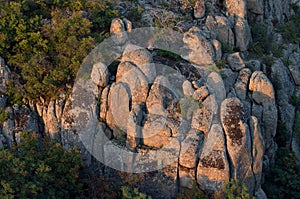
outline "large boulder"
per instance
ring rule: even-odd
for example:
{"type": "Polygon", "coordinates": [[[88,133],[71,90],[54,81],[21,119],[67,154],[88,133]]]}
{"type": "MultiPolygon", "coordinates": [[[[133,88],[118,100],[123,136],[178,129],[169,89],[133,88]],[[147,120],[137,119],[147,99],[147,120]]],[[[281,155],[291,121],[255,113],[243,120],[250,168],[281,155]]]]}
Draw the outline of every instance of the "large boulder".
{"type": "Polygon", "coordinates": [[[250,79],[251,73],[250,69],[247,68],[240,70],[238,78],[234,86],[235,88],[236,93],[238,98],[242,100],[245,100],[247,96],[248,84],[250,79]]]}
{"type": "Polygon", "coordinates": [[[221,16],[217,16],[213,17],[214,16],[208,16],[206,20],[206,25],[210,31],[211,30],[214,31],[216,34],[217,39],[221,41],[224,45],[234,46],[234,34],[232,30],[232,25],[228,20],[226,17],[221,16]]]}
{"type": "Polygon", "coordinates": [[[128,45],[127,45],[123,53],[122,57],[121,62],[130,62],[138,67],[144,74],[147,78],[149,84],[153,82],[156,76],[156,70],[154,65],[152,64],[151,64],[153,60],[151,54],[145,49],[141,47],[134,45],[130,44],[128,45]]]}
{"type": "Polygon", "coordinates": [[[191,97],[193,94],[195,90],[194,89],[191,82],[187,80],[183,82],[182,86],[183,94],[188,97],[191,97]]]}
{"type": "Polygon", "coordinates": [[[183,41],[187,46],[189,51],[187,56],[186,58],[184,54],[183,57],[184,58],[200,66],[205,66],[212,63],[214,58],[214,51],[212,46],[210,42],[205,39],[201,34],[201,30],[196,27],[192,27],[188,32],[184,33],[183,41]]]}
{"type": "Polygon", "coordinates": [[[216,192],[222,190],[223,184],[229,181],[230,175],[230,170],[228,161],[226,153],[225,140],[224,133],[220,125],[214,124],[211,129],[210,132],[206,135],[199,159],[199,162],[197,168],[197,182],[199,186],[202,190],[206,190],[212,192],[216,192]]]}
{"type": "Polygon", "coordinates": [[[228,56],[227,59],[229,65],[233,71],[238,71],[242,69],[243,68],[245,68],[245,64],[242,58],[241,57],[239,52],[235,52],[237,53],[233,53],[228,56]]]}
{"type": "Polygon", "coordinates": [[[191,127],[198,130],[204,132],[202,133],[206,134],[209,132],[213,119],[213,117],[216,113],[217,109],[217,105],[214,99],[214,97],[210,96],[206,98],[206,99],[200,107],[193,112],[193,115],[191,123],[191,127]]]}
{"type": "Polygon", "coordinates": [[[248,1],[244,0],[224,0],[224,3],[227,10],[229,14],[232,14],[237,16],[241,18],[245,18],[247,14],[246,10],[247,6],[246,2],[248,1]]]}
{"type": "Polygon", "coordinates": [[[129,114],[127,126],[127,146],[131,148],[136,148],[140,143],[142,136],[142,121],[144,117],[145,114],[142,109],[141,105],[134,105],[132,109],[129,114]]]}
{"type": "Polygon", "coordinates": [[[140,69],[136,67],[132,67],[131,69],[122,75],[123,74],[119,74],[119,68],[118,70],[117,77],[121,76],[121,78],[117,80],[119,81],[117,82],[122,82],[126,85],[127,85],[130,90],[131,94],[132,101],[132,105],[133,107],[136,103],[137,104],[145,103],[148,93],[148,83],[147,79],[143,73],[140,69]]]}
{"type": "MultiPolygon", "coordinates": [[[[108,104],[109,109],[106,116],[106,121],[109,126],[116,131],[120,131],[121,130],[125,131],[127,127],[127,123],[130,110],[130,104],[131,96],[130,91],[127,85],[121,82],[112,85],[110,89],[108,100],[109,106],[108,104]]],[[[120,136],[114,133],[115,136],[120,136]]]]}
{"type": "Polygon", "coordinates": [[[245,51],[247,50],[251,40],[251,33],[250,28],[248,24],[247,20],[246,20],[242,18],[237,18],[236,22],[234,26],[236,42],[235,46],[241,51],[245,51]]]}
{"type": "Polygon", "coordinates": [[[226,91],[224,83],[222,78],[219,74],[215,72],[211,72],[208,76],[206,81],[207,87],[209,91],[210,94],[214,96],[218,105],[221,105],[221,103],[226,97],[226,91]]]}
{"type": "Polygon", "coordinates": [[[243,106],[242,102],[237,98],[229,98],[224,100],[221,106],[221,117],[222,125],[224,129],[226,136],[226,143],[227,149],[231,162],[232,166],[232,170],[231,170],[233,178],[239,182],[245,183],[251,190],[249,191],[253,191],[255,181],[252,169],[252,154],[251,139],[249,129],[244,117],[243,106]]]}
{"type": "Polygon", "coordinates": [[[186,139],[185,137],[184,141],[181,144],[181,150],[184,150],[184,152],[181,151],[179,159],[179,164],[184,167],[187,168],[191,169],[196,167],[197,166],[196,163],[198,155],[198,152],[202,146],[203,139],[203,135],[198,130],[192,129],[187,133],[186,139]]]}
{"type": "Polygon", "coordinates": [[[275,101],[275,92],[272,84],[265,74],[263,72],[259,71],[255,71],[252,75],[250,79],[249,88],[249,90],[253,92],[252,95],[253,100],[258,104],[270,103],[274,103],[275,101]]]}
{"type": "Polygon", "coordinates": [[[205,16],[205,1],[203,0],[199,0],[195,3],[194,10],[194,17],[197,19],[199,19],[205,16]]]}
{"type": "Polygon", "coordinates": [[[161,148],[169,144],[172,138],[171,139],[172,134],[171,130],[166,124],[166,120],[167,119],[162,116],[149,114],[148,113],[146,121],[142,130],[142,143],[147,146],[155,148],[161,148]]]}
{"type": "MultiPolygon", "coordinates": [[[[273,139],[276,133],[277,125],[277,121],[278,117],[276,104],[275,101],[275,94],[273,86],[270,81],[263,72],[259,71],[255,71],[250,78],[249,89],[252,93],[252,98],[254,102],[262,107],[261,113],[255,110],[252,112],[257,113],[258,118],[261,118],[260,122],[262,125],[262,132],[264,139],[266,150],[270,159],[272,159],[276,149],[276,146],[273,139]]],[[[258,107],[260,106],[255,106],[258,107]]]]}
{"type": "Polygon", "coordinates": [[[126,30],[124,22],[121,19],[117,18],[115,19],[113,19],[111,23],[110,32],[113,40],[116,45],[121,45],[125,44],[128,38],[128,36],[126,32],[125,32],[126,30]]]}
{"type": "Polygon", "coordinates": [[[174,110],[177,100],[175,95],[172,90],[171,86],[167,78],[163,76],[158,76],[151,87],[149,94],[146,101],[146,105],[149,113],[152,114],[156,114],[163,115],[167,114],[168,111],[170,111],[174,110]]]}
{"type": "Polygon", "coordinates": [[[252,158],[253,162],[252,165],[252,169],[254,174],[255,180],[255,190],[258,190],[260,187],[262,180],[263,159],[264,151],[264,141],[262,136],[261,131],[260,125],[258,120],[256,117],[252,116],[250,119],[249,125],[251,134],[252,142],[252,158]]]}
{"type": "Polygon", "coordinates": [[[101,87],[106,87],[108,83],[109,79],[109,74],[107,66],[106,67],[103,63],[99,62],[99,63],[93,65],[92,71],[91,74],[91,78],[93,82],[97,85],[101,87]]]}

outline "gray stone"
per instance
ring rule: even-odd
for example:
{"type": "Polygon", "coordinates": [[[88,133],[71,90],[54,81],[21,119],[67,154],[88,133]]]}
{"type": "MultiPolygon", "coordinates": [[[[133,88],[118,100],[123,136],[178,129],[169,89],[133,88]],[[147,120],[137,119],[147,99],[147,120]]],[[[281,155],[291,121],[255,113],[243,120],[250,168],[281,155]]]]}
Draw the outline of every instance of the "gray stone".
{"type": "Polygon", "coordinates": [[[120,130],[126,130],[129,113],[130,107],[130,103],[131,95],[128,87],[123,83],[119,83],[116,84],[111,86],[109,94],[109,99],[108,97],[109,108],[108,112],[106,116],[106,121],[109,126],[113,129],[116,128],[120,130]]]}
{"type": "Polygon", "coordinates": [[[229,65],[233,71],[238,71],[245,67],[245,64],[243,60],[240,56],[240,53],[238,52],[234,53],[233,53],[228,56],[227,59],[229,65]]]}
{"type": "Polygon", "coordinates": [[[251,33],[250,28],[248,24],[247,20],[246,20],[242,18],[238,18],[234,26],[236,42],[235,46],[241,51],[245,51],[248,49],[251,39],[251,33]]]}
{"type": "Polygon", "coordinates": [[[246,68],[244,69],[243,69],[239,72],[239,76],[236,83],[235,84],[235,90],[238,98],[242,100],[245,100],[247,96],[248,84],[250,79],[251,73],[250,69],[246,68]]]}
{"type": "Polygon", "coordinates": [[[250,119],[250,124],[249,122],[250,127],[252,142],[252,159],[253,157],[252,169],[254,174],[255,180],[255,190],[258,190],[262,182],[262,173],[263,165],[264,145],[264,141],[262,136],[261,131],[260,125],[258,120],[256,117],[252,116],[250,119]]]}
{"type": "Polygon", "coordinates": [[[212,45],[201,35],[201,30],[195,27],[192,27],[188,32],[184,33],[183,41],[187,46],[189,50],[187,57],[186,58],[184,54],[183,57],[184,58],[200,66],[205,66],[212,63],[213,61],[214,53],[212,45]]]}
{"type": "Polygon", "coordinates": [[[215,56],[216,60],[220,60],[222,57],[222,48],[221,44],[218,40],[214,39],[212,42],[214,48],[215,54],[215,56]]]}
{"type": "Polygon", "coordinates": [[[224,3],[225,6],[229,14],[232,14],[237,16],[241,18],[245,18],[247,15],[246,9],[247,7],[246,0],[225,0],[224,3]]]}
{"type": "Polygon", "coordinates": [[[213,119],[213,117],[216,113],[217,109],[217,105],[212,96],[210,96],[206,98],[206,99],[203,103],[202,107],[199,108],[193,112],[193,115],[191,123],[191,127],[198,130],[204,132],[202,133],[206,134],[209,132],[213,119]]]}
{"type": "Polygon", "coordinates": [[[134,106],[136,104],[138,104],[145,103],[148,93],[148,83],[147,79],[140,69],[136,67],[134,67],[121,76],[121,79],[119,79],[119,82],[123,82],[130,90],[132,102],[132,106],[134,106]]]}
{"type": "Polygon", "coordinates": [[[129,114],[127,126],[127,146],[131,148],[136,148],[140,143],[140,141],[142,137],[142,121],[144,116],[144,112],[142,110],[140,105],[135,105],[129,114]]]}
{"type": "Polygon", "coordinates": [[[256,71],[260,71],[261,69],[261,62],[258,60],[250,60],[246,62],[247,67],[251,69],[252,72],[256,71]]]}
{"type": "Polygon", "coordinates": [[[121,19],[117,18],[115,19],[113,19],[111,24],[110,31],[113,40],[116,45],[124,45],[128,38],[123,21],[121,19]]]}
{"type": "Polygon", "coordinates": [[[106,86],[108,87],[105,87],[102,91],[100,98],[100,114],[99,116],[100,120],[105,121],[106,121],[106,116],[108,109],[108,98],[110,87],[111,86],[106,86]]]}
{"type": "Polygon", "coordinates": [[[190,97],[192,96],[195,90],[194,89],[190,81],[186,80],[187,81],[184,81],[182,85],[183,93],[185,96],[190,97]]]}
{"type": "Polygon", "coordinates": [[[93,66],[91,74],[91,78],[93,82],[97,85],[101,87],[106,87],[108,83],[109,79],[108,69],[107,66],[102,63],[99,62],[99,63],[93,65],[93,66]]]}
{"type": "Polygon", "coordinates": [[[139,67],[146,77],[147,77],[148,83],[152,83],[156,76],[156,72],[155,67],[151,62],[153,61],[151,54],[145,49],[141,47],[129,44],[130,45],[127,45],[122,56],[121,62],[130,62],[139,67]]]}
{"type": "Polygon", "coordinates": [[[226,136],[226,143],[228,153],[232,164],[232,168],[231,172],[234,179],[247,185],[251,192],[254,190],[255,182],[254,175],[252,171],[252,151],[250,134],[248,126],[244,121],[243,105],[238,98],[229,98],[224,100],[221,106],[221,117],[222,125],[224,129],[226,136]]]}
{"type": "Polygon", "coordinates": [[[199,101],[199,102],[205,100],[206,98],[209,94],[208,88],[205,86],[201,86],[203,87],[198,88],[193,94],[192,96],[194,100],[199,101]]]}
{"type": "Polygon", "coordinates": [[[204,141],[204,145],[201,152],[197,169],[197,182],[200,189],[215,192],[222,190],[223,184],[229,181],[230,174],[229,173],[229,165],[226,153],[224,133],[220,125],[214,124],[209,132],[206,136],[204,141]]]}
{"type": "Polygon", "coordinates": [[[180,182],[180,186],[185,188],[192,189],[194,185],[195,174],[194,169],[188,169],[181,167],[179,169],[179,176],[180,182]]]}
{"type": "Polygon", "coordinates": [[[205,15],[205,1],[203,0],[199,0],[195,3],[194,10],[194,17],[197,19],[203,18],[205,15]]]}
{"type": "Polygon", "coordinates": [[[294,81],[297,86],[300,86],[300,66],[298,65],[289,65],[288,67],[290,71],[294,81]]]}
{"type": "Polygon", "coordinates": [[[269,103],[275,102],[275,93],[273,87],[273,86],[270,81],[263,72],[259,71],[256,71],[252,74],[249,85],[249,90],[253,92],[252,95],[253,100],[258,104],[269,103]]]}
{"type": "Polygon", "coordinates": [[[215,72],[211,72],[207,78],[207,87],[209,91],[210,94],[214,96],[218,105],[220,105],[222,101],[226,98],[226,91],[223,80],[219,74],[215,72]]]}
{"type": "Polygon", "coordinates": [[[172,91],[171,86],[167,78],[163,76],[158,76],[151,87],[149,94],[146,101],[146,105],[149,113],[151,114],[155,114],[164,115],[170,110],[174,110],[177,101],[175,96],[173,92],[172,91]]]}
{"type": "Polygon", "coordinates": [[[179,164],[184,167],[189,168],[191,169],[197,167],[196,162],[198,155],[198,151],[202,145],[203,139],[203,135],[198,130],[192,129],[187,133],[186,139],[185,137],[184,141],[181,144],[181,150],[179,160],[179,164]]]}
{"type": "Polygon", "coordinates": [[[147,119],[142,130],[142,135],[143,141],[142,141],[144,145],[155,148],[161,148],[167,145],[170,143],[172,134],[171,133],[171,129],[169,129],[166,125],[166,118],[156,115],[151,115],[147,114],[147,119]]]}
{"type": "Polygon", "coordinates": [[[216,34],[217,39],[226,45],[228,45],[232,47],[234,46],[234,34],[232,30],[232,26],[226,17],[221,16],[217,16],[213,17],[214,16],[208,16],[206,20],[206,25],[210,31],[211,30],[214,31],[216,34]]]}
{"type": "Polygon", "coordinates": [[[256,198],[259,199],[268,199],[268,198],[262,188],[260,188],[256,191],[255,196],[256,198]]]}

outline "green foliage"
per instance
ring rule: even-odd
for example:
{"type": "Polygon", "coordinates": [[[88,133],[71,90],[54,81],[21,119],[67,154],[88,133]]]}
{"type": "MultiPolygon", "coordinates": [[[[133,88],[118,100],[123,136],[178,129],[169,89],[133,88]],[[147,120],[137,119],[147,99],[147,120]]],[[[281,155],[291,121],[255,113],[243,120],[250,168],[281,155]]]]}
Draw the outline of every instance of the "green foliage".
{"type": "Polygon", "coordinates": [[[227,199],[250,199],[250,194],[249,196],[248,188],[243,184],[239,183],[236,181],[231,179],[229,183],[224,184],[224,191],[227,199]]]}
{"type": "Polygon", "coordinates": [[[286,124],[280,121],[279,121],[277,125],[277,131],[275,139],[276,142],[279,147],[286,147],[288,142],[289,142],[289,134],[288,136],[287,131],[286,124]]]}
{"type": "Polygon", "coordinates": [[[23,132],[21,135],[21,143],[17,146],[12,148],[11,150],[5,149],[0,150],[0,198],[70,198],[80,194],[81,186],[78,182],[78,171],[82,166],[79,153],[76,149],[65,151],[60,144],[55,144],[54,141],[44,140],[40,144],[35,133],[23,132]]]}
{"type": "Polygon", "coordinates": [[[4,109],[0,108],[0,122],[3,123],[8,119],[8,114],[4,109]]]}
{"type": "Polygon", "coordinates": [[[289,103],[299,109],[300,107],[300,99],[298,99],[297,95],[293,94],[289,100],[289,103]]]}
{"type": "Polygon", "coordinates": [[[118,16],[118,12],[112,9],[112,1],[77,0],[73,1],[69,0],[65,1],[60,0],[38,1],[26,0],[22,1],[0,1],[0,53],[12,68],[14,72],[16,72],[21,75],[20,79],[21,85],[14,85],[14,87],[23,87],[26,95],[18,96],[11,95],[11,102],[20,101],[21,96],[33,99],[40,97],[52,97],[65,88],[65,84],[72,84],[82,61],[94,46],[96,42],[101,41],[107,35],[112,18],[118,16]]]}
{"type": "Polygon", "coordinates": [[[25,95],[20,86],[16,85],[15,81],[10,81],[8,84],[8,88],[6,93],[8,96],[8,102],[13,105],[14,104],[16,104],[21,105],[22,103],[23,96],[25,95]]]}
{"type": "Polygon", "coordinates": [[[185,188],[181,188],[180,193],[177,194],[176,198],[179,199],[207,199],[208,197],[204,192],[197,187],[197,183],[195,182],[193,182],[193,186],[192,189],[185,188]]]}
{"type": "Polygon", "coordinates": [[[134,5],[136,6],[132,6],[127,14],[127,16],[126,17],[134,24],[138,26],[142,26],[144,24],[141,24],[142,14],[142,12],[145,10],[139,5],[134,5]]]}
{"type": "Polygon", "coordinates": [[[300,113],[298,112],[297,112],[295,117],[294,126],[293,124],[294,135],[296,139],[300,140],[300,113]]]}
{"type": "Polygon", "coordinates": [[[274,57],[270,55],[264,55],[264,57],[263,55],[261,59],[262,63],[263,65],[264,63],[267,67],[271,68],[274,63],[274,57]]]}
{"type": "Polygon", "coordinates": [[[196,0],[179,0],[177,1],[181,4],[181,8],[185,10],[185,9],[192,8],[194,7],[196,2],[198,1],[196,0]]]}
{"type": "Polygon", "coordinates": [[[300,198],[300,169],[296,162],[296,157],[292,151],[284,147],[280,147],[277,152],[276,158],[275,160],[275,164],[270,167],[271,168],[270,172],[266,175],[266,182],[263,187],[269,199],[282,198],[300,198]]]}
{"type": "Polygon", "coordinates": [[[234,52],[234,47],[226,42],[219,41],[221,42],[221,44],[222,52],[225,53],[229,53],[229,54],[234,52]]]}
{"type": "Polygon", "coordinates": [[[123,186],[121,187],[122,193],[122,198],[125,199],[150,199],[153,197],[146,195],[148,194],[146,194],[139,192],[138,188],[134,188],[127,186],[123,186]]]}
{"type": "Polygon", "coordinates": [[[221,60],[217,60],[215,63],[215,64],[217,67],[217,68],[221,69],[226,68],[226,61],[223,59],[219,59],[221,60]]]}
{"type": "Polygon", "coordinates": [[[294,8],[294,15],[290,17],[289,21],[282,25],[279,29],[279,31],[282,35],[285,42],[293,43],[297,43],[300,36],[300,8],[297,6],[292,6],[293,10],[294,8]]]}
{"type": "Polygon", "coordinates": [[[174,61],[178,61],[182,60],[181,56],[177,54],[170,51],[166,51],[161,49],[157,49],[156,51],[158,56],[166,58],[168,58],[174,61]]]}
{"type": "Polygon", "coordinates": [[[267,26],[263,24],[251,24],[251,30],[253,41],[250,45],[249,49],[250,53],[254,56],[260,57],[264,55],[265,54],[269,54],[271,49],[271,44],[270,39],[268,36],[267,30],[267,26]]]}

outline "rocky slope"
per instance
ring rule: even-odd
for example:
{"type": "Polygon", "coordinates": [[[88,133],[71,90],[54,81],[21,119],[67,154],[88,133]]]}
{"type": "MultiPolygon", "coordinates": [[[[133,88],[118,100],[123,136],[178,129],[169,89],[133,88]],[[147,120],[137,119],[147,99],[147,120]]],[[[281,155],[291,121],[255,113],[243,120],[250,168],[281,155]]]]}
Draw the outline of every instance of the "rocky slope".
{"type": "MultiPolygon", "coordinates": [[[[106,137],[125,151],[134,151],[139,153],[160,154],[156,151],[172,151],[164,153],[157,162],[154,156],[145,159],[117,160],[125,172],[129,167],[134,172],[140,165],[155,164],[148,167],[153,172],[141,174],[142,179],[139,183],[142,190],[150,194],[155,198],[172,198],[181,187],[192,188],[194,182],[201,189],[215,195],[220,192],[223,184],[233,179],[246,184],[251,195],[262,198],[264,194],[261,188],[264,178],[264,174],[274,159],[277,146],[274,140],[278,120],[285,123],[290,137],[290,142],[294,141],[294,148],[298,149],[293,134],[293,126],[297,113],[294,104],[290,100],[293,95],[300,99],[300,51],[299,44],[289,44],[282,57],[275,59],[270,68],[259,59],[249,59],[247,51],[252,41],[250,22],[266,24],[271,34],[279,36],[272,31],[277,23],[284,23],[292,13],[290,1],[256,0],[212,0],[208,1],[198,0],[193,10],[194,19],[182,23],[182,38],[177,38],[187,50],[180,54],[182,59],[175,61],[160,54],[150,46],[138,46],[130,42],[123,31],[132,31],[132,23],[125,19],[115,19],[111,26],[111,34],[116,36],[116,45],[123,49],[116,71],[106,67],[105,62],[93,65],[90,77],[95,87],[94,100],[83,103],[98,120],[97,128],[101,128],[106,137]],[[171,64],[171,72],[160,71],[161,67],[157,67],[157,62],[161,64],[171,64]],[[236,52],[222,51],[221,45],[233,46],[236,52]],[[167,167],[163,160],[173,156],[177,157],[167,167]],[[215,64],[221,62],[222,66],[218,68],[215,64]],[[291,60],[287,63],[283,63],[285,59],[291,60]],[[180,94],[174,93],[176,89],[180,94]],[[153,168],[158,168],[157,172],[153,168]]],[[[100,150],[106,160],[114,161],[115,155],[110,146],[105,145],[99,150],[95,144],[84,147],[77,131],[79,112],[73,109],[75,94],[61,94],[57,99],[32,101],[27,102],[23,105],[7,106],[7,97],[4,93],[0,99],[0,107],[4,109],[8,116],[1,127],[0,146],[10,147],[14,143],[19,141],[19,133],[25,130],[36,132],[43,136],[49,136],[58,139],[66,149],[75,146],[79,148],[88,164],[94,164],[101,168],[101,173],[112,179],[116,177],[116,171],[99,163],[92,158],[90,151],[100,150]]],[[[164,1],[137,1],[143,9],[142,23],[152,26],[156,13],[171,5],[164,1]]],[[[6,93],[7,84],[11,77],[9,68],[1,59],[1,92],[6,93]]],[[[97,135],[87,133],[96,139],[97,135]]]]}

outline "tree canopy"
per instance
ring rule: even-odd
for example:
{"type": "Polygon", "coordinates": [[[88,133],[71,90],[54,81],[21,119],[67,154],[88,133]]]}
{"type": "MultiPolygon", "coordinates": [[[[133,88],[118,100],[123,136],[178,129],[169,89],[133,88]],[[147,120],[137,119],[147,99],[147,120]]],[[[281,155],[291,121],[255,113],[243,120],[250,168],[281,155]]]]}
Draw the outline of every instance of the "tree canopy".
{"type": "Polygon", "coordinates": [[[92,48],[105,37],[108,33],[110,23],[113,18],[118,16],[118,12],[112,8],[112,1],[77,0],[76,1],[66,0],[40,0],[36,1],[30,0],[18,0],[14,1],[0,1],[0,55],[4,58],[15,73],[23,89],[12,87],[14,89],[18,89],[18,93],[22,93],[23,97],[34,99],[41,96],[46,97],[52,97],[58,94],[60,90],[65,89],[67,84],[71,84],[74,79],[82,61],[92,48]]]}

